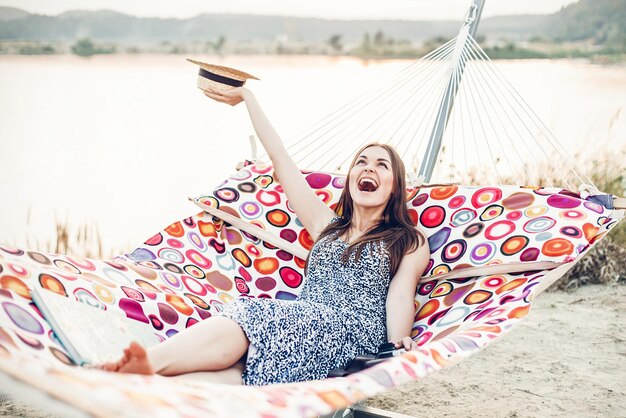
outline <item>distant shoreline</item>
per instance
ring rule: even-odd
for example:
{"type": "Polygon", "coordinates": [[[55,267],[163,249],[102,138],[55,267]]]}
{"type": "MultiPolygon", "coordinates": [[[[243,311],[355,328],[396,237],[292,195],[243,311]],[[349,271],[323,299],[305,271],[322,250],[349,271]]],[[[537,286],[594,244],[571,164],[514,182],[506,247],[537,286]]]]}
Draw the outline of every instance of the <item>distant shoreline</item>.
{"type": "MultiPolygon", "coordinates": [[[[115,43],[96,42],[84,37],[72,44],[64,42],[22,41],[0,41],[0,55],[36,56],[55,55],[75,55],[83,57],[98,55],[175,55],[196,54],[226,56],[256,55],[279,56],[309,56],[352,57],[367,60],[406,59],[419,59],[443,43],[442,39],[429,41],[420,46],[407,43],[372,46],[358,45],[343,51],[332,50],[329,45],[322,43],[293,43],[289,44],[261,43],[252,44],[236,43],[216,48],[214,44],[186,43],[177,44],[167,42],[139,45],[115,43]]],[[[501,42],[484,47],[484,51],[492,60],[507,59],[587,59],[594,63],[611,64],[626,62],[626,53],[608,48],[599,48],[583,43],[527,42],[501,42]]]]}
{"type": "MultiPolygon", "coordinates": [[[[204,13],[184,19],[134,16],[110,10],[72,10],[53,16],[36,14],[17,8],[0,6],[0,54],[39,55],[71,53],[81,56],[121,53],[140,54],[144,53],[238,55],[308,55],[353,56],[365,59],[419,58],[459,34],[461,20],[349,19],[327,19],[307,17],[243,14],[204,13]]],[[[540,15],[526,14],[492,16],[481,19],[474,37],[491,59],[540,59],[585,58],[598,63],[616,63],[626,61],[626,33],[622,30],[626,4],[623,0],[579,0],[551,14],[540,15]]]]}

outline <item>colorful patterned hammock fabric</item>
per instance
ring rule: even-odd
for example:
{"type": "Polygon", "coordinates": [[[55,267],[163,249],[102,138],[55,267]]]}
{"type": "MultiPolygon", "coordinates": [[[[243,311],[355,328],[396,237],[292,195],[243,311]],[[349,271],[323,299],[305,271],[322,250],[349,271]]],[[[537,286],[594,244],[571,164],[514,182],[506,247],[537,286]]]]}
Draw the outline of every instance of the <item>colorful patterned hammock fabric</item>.
{"type": "MultiPolygon", "coordinates": [[[[411,216],[428,236],[432,254],[430,264],[415,293],[416,312],[412,335],[419,349],[348,377],[261,387],[241,387],[180,378],[115,374],[74,366],[30,300],[30,289],[37,285],[109,312],[118,311],[152,329],[163,340],[204,319],[219,313],[224,305],[237,297],[296,298],[303,281],[304,259],[203,212],[174,223],[145,241],[133,252],[104,261],[0,247],[0,367],[5,381],[13,379],[60,400],[68,408],[97,416],[224,416],[293,417],[325,414],[391,388],[425,376],[482,349],[509,330],[528,314],[533,296],[555,280],[618,222],[620,214],[566,190],[509,186],[491,187],[432,186],[408,190],[407,200],[411,216]]],[[[244,167],[209,194],[199,196],[197,200],[264,231],[287,248],[297,246],[301,256],[314,244],[292,211],[279,184],[274,179],[271,165],[253,165],[244,167]]],[[[330,208],[337,202],[346,178],[312,171],[305,174],[307,182],[330,208]]]]}

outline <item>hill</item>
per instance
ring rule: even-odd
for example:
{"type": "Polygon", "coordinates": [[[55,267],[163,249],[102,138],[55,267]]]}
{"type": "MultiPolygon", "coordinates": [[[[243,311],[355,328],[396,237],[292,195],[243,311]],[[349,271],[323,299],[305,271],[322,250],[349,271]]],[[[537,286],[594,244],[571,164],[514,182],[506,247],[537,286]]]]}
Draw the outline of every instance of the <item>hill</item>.
{"type": "Polygon", "coordinates": [[[31,14],[23,10],[15,8],[9,7],[0,7],[0,21],[14,20],[19,19],[26,17],[31,14]]]}
{"type": "Polygon", "coordinates": [[[596,44],[619,47],[626,51],[626,0],[582,0],[564,8],[556,14],[547,17],[541,27],[542,34],[551,39],[559,41],[590,41],[596,44]]]}
{"type": "MultiPolygon", "coordinates": [[[[352,48],[369,43],[371,38],[384,40],[385,45],[408,45],[430,41],[433,45],[457,34],[461,21],[356,20],[352,21],[282,16],[269,16],[234,14],[203,14],[187,19],[140,18],[109,10],[90,11],[74,10],[54,16],[34,14],[16,8],[0,7],[0,41],[8,41],[70,44],[80,39],[123,45],[216,45],[230,44],[271,45],[284,43],[317,44],[313,50],[320,51],[320,46],[333,42],[336,51],[347,45],[352,48]]],[[[509,42],[529,40],[550,42],[554,45],[563,42],[586,43],[588,51],[577,52],[578,56],[592,54],[601,49],[607,53],[626,53],[626,0],[581,0],[550,15],[521,15],[489,17],[480,22],[477,35],[489,42],[504,40],[509,43],[495,53],[495,57],[546,57],[545,53],[526,53],[509,42]]],[[[553,56],[567,56],[567,52],[552,53],[549,47],[543,49],[553,56]]],[[[306,46],[297,50],[306,53],[306,46]]],[[[173,52],[181,48],[175,46],[173,52]]]]}
{"type": "MultiPolygon", "coordinates": [[[[139,18],[108,10],[92,11],[69,11],[57,16],[37,15],[16,9],[0,7],[0,18],[5,17],[0,30],[0,39],[11,40],[56,41],[72,41],[82,37],[88,37],[96,41],[113,42],[187,42],[213,40],[223,36],[230,41],[246,42],[251,41],[272,41],[279,37],[302,42],[325,42],[334,35],[340,35],[344,41],[353,42],[360,41],[366,33],[382,32],[389,38],[419,42],[441,36],[452,37],[459,31],[460,21],[359,20],[350,21],[292,17],[227,14],[204,14],[188,19],[139,18]]],[[[504,16],[483,19],[480,24],[480,34],[489,38],[523,39],[533,35],[533,29],[543,20],[545,16],[504,16]]]]}

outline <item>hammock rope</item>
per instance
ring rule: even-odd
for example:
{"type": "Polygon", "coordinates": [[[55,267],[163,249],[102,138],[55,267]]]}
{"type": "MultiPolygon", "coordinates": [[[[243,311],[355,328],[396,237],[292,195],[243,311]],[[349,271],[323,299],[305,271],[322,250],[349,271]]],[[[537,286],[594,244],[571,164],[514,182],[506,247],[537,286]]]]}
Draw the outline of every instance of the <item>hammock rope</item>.
{"type": "MultiPolygon", "coordinates": [[[[416,61],[404,69],[394,78],[387,81],[385,85],[377,89],[372,89],[341,107],[337,111],[330,113],[313,126],[312,131],[301,136],[287,141],[286,145],[295,161],[302,162],[302,159],[313,152],[319,144],[316,142],[327,135],[338,126],[344,123],[358,113],[364,108],[382,97],[388,96],[390,92],[394,92],[402,88],[408,80],[422,75],[425,79],[435,71],[425,72],[430,71],[428,66],[422,66],[423,62],[416,61]]],[[[437,61],[448,54],[453,47],[454,43],[454,38],[441,47],[424,57],[427,60],[437,61]]]]}
{"type": "MultiPolygon", "coordinates": [[[[423,102],[425,106],[436,106],[436,97],[433,95],[425,94],[421,95],[416,91],[413,96],[421,97],[409,111],[409,114],[418,115],[422,113],[421,118],[404,118],[402,125],[398,127],[396,131],[392,131],[390,138],[400,137],[401,138],[398,142],[398,151],[401,156],[408,155],[414,142],[417,142],[417,145],[420,149],[425,139],[425,135],[419,135],[419,132],[431,125],[435,114],[418,111],[423,102]],[[407,142],[403,150],[400,148],[403,141],[407,142]],[[399,135],[401,130],[405,126],[404,135],[399,135]]],[[[438,78],[432,84],[431,91],[435,91],[445,78],[445,72],[441,72],[438,78]]],[[[407,166],[413,168],[413,173],[418,172],[413,163],[407,166]]],[[[410,160],[416,162],[415,157],[410,160]]]]}
{"type": "MultiPolygon", "coordinates": [[[[501,145],[501,137],[493,126],[494,120],[498,122],[501,130],[505,135],[509,142],[515,152],[511,154],[516,156],[519,161],[520,165],[529,179],[531,176],[528,167],[522,160],[520,153],[517,149],[516,142],[512,140],[508,131],[505,127],[505,123],[498,117],[497,108],[493,103],[492,98],[495,94],[490,83],[484,83],[486,88],[491,91],[492,95],[484,95],[480,93],[484,90],[480,84],[481,80],[480,78],[475,82],[471,75],[466,78],[467,93],[463,92],[463,97],[470,96],[474,102],[474,108],[483,109],[492,109],[490,113],[495,116],[491,118],[486,118],[492,129],[489,136],[483,127],[483,138],[495,138],[501,146],[498,154],[498,158],[504,157],[507,164],[510,168],[510,173],[515,171],[506,151],[505,146],[501,145]],[[480,108],[476,103],[476,95],[480,103],[480,108]]],[[[499,171],[495,163],[496,158],[490,150],[491,160],[498,179],[498,184],[503,184],[499,171]]],[[[471,70],[480,69],[482,63],[477,63],[471,66],[471,70]]],[[[467,51],[463,51],[467,60],[471,59],[467,51]]],[[[490,141],[485,140],[486,145],[489,147],[490,141]]],[[[482,122],[482,118],[477,118],[478,120],[482,122]]],[[[470,108],[466,104],[466,109],[470,108]]]]}
{"type": "MultiPolygon", "coordinates": [[[[410,98],[410,94],[416,94],[417,91],[437,74],[438,65],[429,65],[417,70],[418,74],[407,74],[408,81],[418,78],[419,82],[415,87],[407,92],[406,83],[402,80],[393,92],[382,90],[375,100],[362,104],[358,113],[349,115],[338,123],[332,135],[322,143],[311,142],[313,154],[309,156],[310,164],[314,164],[314,167],[322,167],[331,171],[344,164],[352,155],[354,151],[364,144],[380,137],[371,136],[368,131],[378,125],[379,129],[386,130],[385,124],[381,123],[397,105],[392,104],[402,102],[402,94],[410,98]],[[339,143],[341,147],[333,154],[334,158],[323,160],[339,143]],[[344,138],[352,139],[346,141],[344,138]],[[342,129],[341,124],[345,125],[342,129]]],[[[443,80],[446,74],[440,74],[438,79],[443,80]]],[[[403,120],[409,119],[404,116],[403,120]]]]}
{"type": "Polygon", "coordinates": [[[415,178],[417,162],[426,149],[425,143],[435,123],[435,111],[441,98],[455,101],[448,116],[448,128],[443,135],[442,149],[435,168],[438,181],[463,182],[470,180],[471,173],[493,176],[496,184],[516,182],[530,185],[545,184],[551,187],[556,186],[555,181],[569,189],[578,188],[570,180],[593,185],[591,179],[579,170],[575,161],[512,86],[471,35],[463,34],[452,39],[406,67],[379,87],[359,96],[332,112],[299,135],[286,141],[286,147],[298,165],[316,171],[340,172],[345,169],[354,151],[369,142],[376,141],[394,145],[404,160],[410,177],[415,178]],[[535,164],[527,163],[536,160],[538,154],[543,159],[535,164]],[[448,83],[451,88],[443,95],[448,83]]]}
{"type": "MultiPolygon", "coordinates": [[[[551,148],[559,153],[559,155],[562,159],[562,168],[566,168],[581,183],[593,185],[593,181],[585,174],[576,170],[577,164],[569,152],[564,148],[562,144],[547,127],[538,115],[533,111],[531,106],[527,103],[511,83],[506,78],[501,71],[491,60],[480,46],[475,39],[470,38],[472,45],[472,50],[477,58],[488,64],[486,68],[493,77],[500,82],[495,84],[504,88],[499,94],[493,94],[494,97],[502,97],[506,99],[512,98],[514,100],[510,104],[511,113],[519,116],[522,121],[521,116],[515,109],[520,109],[521,111],[548,142],[551,148]]],[[[527,126],[527,132],[529,135],[525,138],[536,140],[536,136],[532,134],[532,130],[527,126]]],[[[549,158],[548,161],[557,161],[559,159],[549,158]]]]}
{"type": "MultiPolygon", "coordinates": [[[[525,121],[521,118],[517,112],[497,112],[497,109],[511,109],[510,103],[500,101],[501,92],[493,90],[494,85],[499,89],[498,83],[488,82],[484,72],[483,66],[479,65],[477,69],[482,78],[478,78],[481,83],[491,94],[486,96],[492,106],[494,117],[489,119],[494,119],[499,121],[502,132],[504,132],[513,150],[526,174],[526,178],[532,181],[533,177],[530,172],[527,164],[524,163],[521,152],[517,144],[520,143],[526,148],[526,156],[532,155],[532,148],[528,146],[526,138],[531,139],[535,142],[535,147],[542,152],[546,161],[551,161],[544,148],[538,142],[525,121]],[[511,136],[506,126],[512,127],[516,136],[516,141],[511,136]],[[519,128],[518,123],[524,127],[528,135],[524,135],[519,128]],[[503,121],[499,114],[503,113],[507,120],[503,121]],[[494,99],[497,103],[497,107],[493,104],[494,99]],[[517,115],[517,121],[513,118],[517,115]]],[[[541,172],[541,178],[548,180],[548,186],[553,187],[550,177],[540,165],[535,168],[541,172]]],[[[468,53],[475,59],[481,59],[476,55],[476,51],[472,49],[468,53]]],[[[559,175],[564,183],[569,185],[566,179],[562,176],[560,171],[556,171],[559,175]]],[[[482,97],[481,88],[474,92],[482,97]]],[[[496,134],[494,136],[498,138],[501,136],[496,134]]],[[[503,155],[507,154],[503,148],[503,155]]],[[[488,65],[488,61],[485,60],[484,63],[488,65]]]]}
{"type": "MultiPolygon", "coordinates": [[[[434,106],[445,82],[448,77],[447,72],[440,72],[439,77],[434,77],[429,80],[420,80],[420,84],[417,85],[415,89],[403,91],[407,96],[406,101],[413,100],[421,95],[419,89],[422,85],[432,83],[432,87],[426,90],[422,95],[429,101],[426,105],[434,106]]],[[[358,139],[357,149],[369,142],[380,139],[380,137],[369,132],[363,131],[354,137],[358,139]]],[[[395,140],[388,132],[394,131],[394,126],[388,124],[380,127],[380,129],[384,134],[383,138],[387,138],[387,141],[395,145],[400,141],[395,140]]],[[[355,146],[346,141],[343,144],[343,153],[345,156],[340,164],[345,164],[348,160],[354,151],[355,146]]],[[[404,120],[415,119],[415,113],[406,113],[413,109],[410,107],[407,107],[397,112],[397,117],[402,117],[404,120]]],[[[411,134],[406,135],[406,139],[410,145],[417,137],[419,130],[422,126],[428,126],[420,123],[411,134]]],[[[419,100],[415,103],[414,112],[418,113],[420,104],[425,103],[423,100],[419,100]]],[[[385,109],[384,103],[376,103],[371,109],[385,109]]],[[[424,113],[431,121],[435,115],[424,113]]],[[[324,167],[335,168],[327,165],[324,167]]],[[[389,111],[384,111],[386,115],[389,111]]],[[[434,71],[438,70],[433,67],[434,71]]]]}
{"type": "Polygon", "coordinates": [[[437,73],[437,69],[441,66],[438,59],[444,57],[449,54],[453,41],[448,48],[442,48],[431,55],[435,57],[434,61],[417,61],[407,69],[410,71],[401,71],[397,79],[392,78],[386,82],[391,88],[391,89],[384,85],[375,89],[370,93],[364,95],[356,100],[349,103],[343,112],[337,112],[337,116],[332,119],[333,123],[328,125],[321,132],[317,130],[317,136],[307,135],[296,141],[296,145],[301,144],[302,148],[297,148],[290,144],[293,141],[287,141],[287,147],[294,159],[299,163],[305,163],[308,155],[321,150],[323,154],[325,150],[322,146],[332,147],[333,143],[329,141],[320,144],[319,140],[324,138],[342,125],[348,123],[359,115],[365,114],[364,108],[373,106],[382,98],[389,97],[391,92],[395,92],[405,88],[408,81],[412,79],[416,79],[423,83],[428,81],[430,77],[437,73]]]}
{"type": "MultiPolygon", "coordinates": [[[[514,172],[514,168],[502,143],[500,136],[494,126],[494,118],[487,118],[488,126],[492,129],[488,132],[482,124],[482,119],[478,119],[481,123],[483,138],[495,138],[500,147],[496,155],[501,156],[505,161],[509,168],[509,172],[514,172]]],[[[487,109],[488,107],[485,100],[490,100],[490,95],[483,99],[483,95],[477,94],[480,89],[476,84],[479,84],[474,81],[474,77],[467,77],[465,81],[467,89],[467,93],[464,92],[463,96],[467,102],[467,96],[471,97],[474,104],[473,108],[480,108],[487,109]],[[478,104],[476,101],[478,98],[478,104]]],[[[495,173],[498,179],[498,184],[503,184],[501,177],[500,171],[498,170],[496,158],[490,148],[489,151],[494,168],[495,173]]],[[[519,160],[520,164],[528,175],[528,169],[521,159],[518,152],[513,153],[519,160]]],[[[475,67],[480,66],[480,63],[474,62],[472,66],[468,69],[468,73],[475,70],[475,67]]],[[[470,58],[466,51],[464,51],[465,59],[469,60],[470,58]]],[[[502,128],[502,120],[496,119],[500,124],[502,128]]],[[[459,114],[463,115],[464,112],[460,109],[459,114]]],[[[469,109],[467,103],[464,109],[469,109]]],[[[488,146],[490,141],[485,141],[488,146]]],[[[466,165],[465,170],[470,169],[466,165]]],[[[470,130],[473,136],[474,131],[470,130]]],[[[459,135],[457,141],[453,142],[458,142],[459,135]]],[[[506,130],[502,129],[503,132],[506,130]]]]}
{"type": "MultiPolygon", "coordinates": [[[[378,124],[378,130],[382,130],[383,134],[374,134],[376,128],[377,122],[382,121],[390,115],[402,115],[399,111],[408,101],[412,99],[412,95],[406,94],[407,98],[398,97],[395,104],[389,106],[389,101],[394,99],[392,95],[387,96],[378,104],[382,110],[371,122],[367,123],[364,128],[360,127],[361,123],[353,123],[354,129],[348,132],[348,138],[361,138],[357,144],[346,141],[338,141],[341,145],[338,151],[333,158],[323,161],[320,167],[332,167],[333,171],[348,162],[355,150],[360,148],[367,143],[376,140],[381,140],[381,142],[390,142],[390,138],[386,140],[384,139],[389,137],[383,132],[388,129],[388,125],[378,124]],[[339,156],[345,156],[339,163],[333,161],[339,156]]],[[[416,93],[419,86],[417,86],[412,90],[407,93],[416,93]]],[[[404,120],[409,120],[405,116],[404,120]]],[[[317,159],[312,161],[317,163],[317,159]]],[[[444,75],[440,77],[443,79],[444,75]]]]}
{"type": "MultiPolygon", "coordinates": [[[[300,162],[302,158],[310,154],[319,145],[318,141],[323,138],[339,126],[345,123],[359,113],[365,108],[383,97],[389,96],[389,92],[394,92],[402,89],[406,82],[412,78],[420,76],[427,77],[430,73],[422,73],[428,70],[428,67],[421,66],[418,60],[398,74],[395,79],[393,78],[387,81],[382,87],[375,89],[360,96],[341,107],[338,111],[331,113],[314,126],[313,132],[304,135],[299,139],[289,140],[285,143],[295,161],[300,162]]],[[[446,47],[432,52],[432,57],[437,58],[448,53],[448,48],[446,47]]],[[[324,145],[328,146],[329,141],[325,141],[324,145]]],[[[450,44],[454,44],[451,40],[450,44]]]]}

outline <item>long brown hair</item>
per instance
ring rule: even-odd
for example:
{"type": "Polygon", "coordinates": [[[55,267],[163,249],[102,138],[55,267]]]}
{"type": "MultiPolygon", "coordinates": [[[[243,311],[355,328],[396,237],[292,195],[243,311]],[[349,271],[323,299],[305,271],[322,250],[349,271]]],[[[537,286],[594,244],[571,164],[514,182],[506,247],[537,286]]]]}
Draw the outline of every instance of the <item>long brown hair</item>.
{"type": "Polygon", "coordinates": [[[392,172],[394,177],[392,192],[383,213],[383,217],[378,224],[373,227],[346,248],[342,256],[342,262],[347,263],[352,252],[355,252],[355,260],[358,261],[365,245],[369,242],[385,242],[390,259],[390,270],[391,278],[395,275],[402,259],[406,254],[415,250],[424,244],[426,239],[414,226],[409,216],[406,204],[406,184],[405,180],[406,174],[404,164],[401,158],[393,147],[387,144],[371,143],[358,150],[350,166],[343,191],[337,204],[335,211],[341,218],[340,222],[335,222],[329,225],[320,233],[318,240],[330,235],[342,236],[351,225],[354,212],[352,199],[349,188],[350,180],[350,173],[363,151],[370,147],[376,146],[384,149],[389,153],[392,172]]]}

